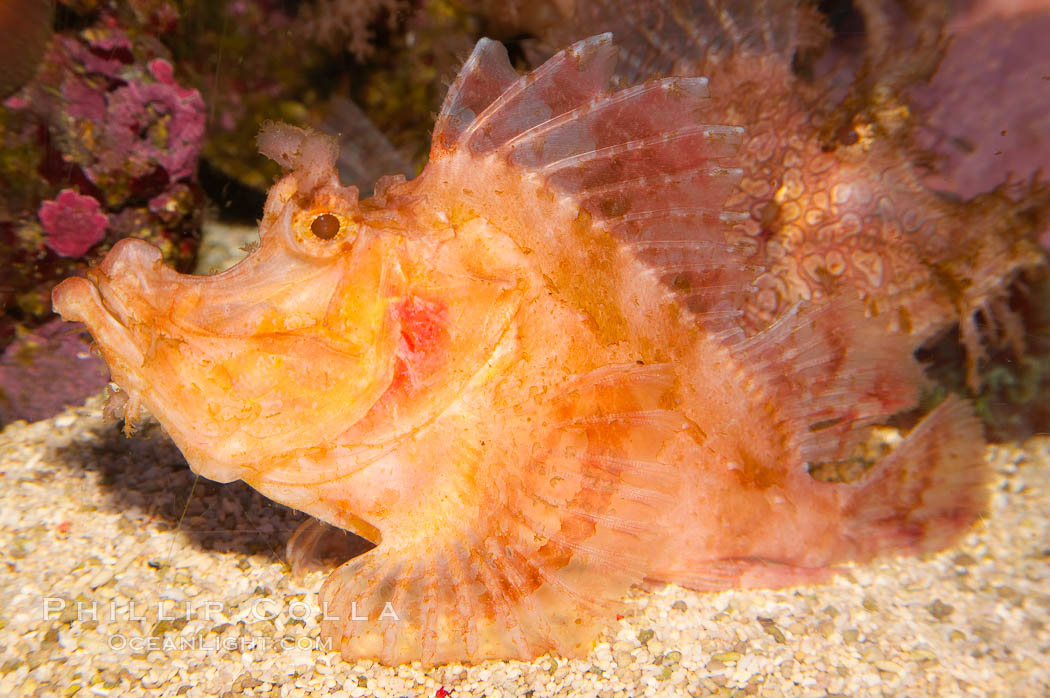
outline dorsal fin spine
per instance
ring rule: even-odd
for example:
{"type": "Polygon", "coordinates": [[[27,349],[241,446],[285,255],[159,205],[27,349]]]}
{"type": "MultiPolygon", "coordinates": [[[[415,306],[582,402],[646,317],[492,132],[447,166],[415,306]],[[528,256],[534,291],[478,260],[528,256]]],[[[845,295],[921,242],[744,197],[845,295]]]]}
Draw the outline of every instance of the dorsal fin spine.
{"type": "MultiPolygon", "coordinates": [[[[672,133],[662,133],[644,138],[636,139],[563,158],[543,166],[540,171],[544,173],[552,173],[562,169],[636,149],[644,148],[655,144],[666,143],[691,136],[700,133],[706,136],[718,134],[731,138],[736,137],[734,145],[738,145],[744,131],[743,127],[705,124],[699,124],[685,127],[672,133]]],[[[514,140],[507,144],[512,145],[514,140]]]]}
{"type": "MultiPolygon", "coordinates": [[[[742,170],[735,168],[726,168],[718,166],[700,166],[682,170],[654,175],[645,175],[628,179],[620,180],[598,187],[589,188],[582,191],[589,195],[600,194],[617,191],[627,184],[661,183],[666,184],[673,183],[681,180],[683,175],[695,173],[705,173],[715,177],[737,177],[742,175],[742,170]]],[[[621,217],[609,217],[609,220],[617,220],[621,217]]]]}
{"type": "Polygon", "coordinates": [[[690,87],[698,91],[702,90],[704,94],[693,94],[699,99],[708,99],[707,90],[708,80],[704,77],[692,77],[690,78],[669,78],[651,81],[613,93],[599,94],[590,102],[532,127],[515,136],[500,146],[500,151],[506,151],[523,142],[542,135],[568,123],[578,120],[581,116],[598,110],[610,108],[637,98],[649,92],[683,86],[690,87]]]}
{"type": "MultiPolygon", "coordinates": [[[[561,62],[552,58],[533,72],[522,76],[507,89],[472,121],[464,130],[460,137],[460,143],[468,144],[477,131],[481,124],[485,123],[492,115],[499,112],[509,101],[523,92],[531,85],[549,74],[561,70],[561,62]]],[[[612,39],[612,33],[604,33],[576,42],[562,52],[555,58],[561,58],[562,54],[568,57],[581,58],[584,54],[583,49],[592,47],[596,48],[605,45],[611,45],[612,39]]]]}

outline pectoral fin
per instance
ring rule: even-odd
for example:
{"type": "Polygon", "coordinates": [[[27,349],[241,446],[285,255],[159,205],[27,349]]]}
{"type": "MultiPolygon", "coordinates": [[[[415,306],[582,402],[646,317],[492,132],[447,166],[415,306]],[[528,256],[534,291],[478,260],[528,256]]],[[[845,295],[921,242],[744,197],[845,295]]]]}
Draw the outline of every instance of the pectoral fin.
{"type": "Polygon", "coordinates": [[[377,548],[351,560],[332,573],[321,591],[327,617],[323,629],[347,658],[373,657],[390,664],[421,660],[424,664],[509,658],[530,659],[549,651],[572,657],[586,653],[603,628],[611,623],[630,585],[640,582],[667,535],[658,520],[681,487],[677,470],[659,458],[667,443],[679,438],[698,438],[695,428],[670,407],[675,380],[668,366],[609,366],[576,379],[533,408],[532,423],[547,422],[547,430],[538,432],[533,452],[516,461],[478,470],[489,474],[477,511],[462,511],[412,539],[393,535],[377,548]]]}

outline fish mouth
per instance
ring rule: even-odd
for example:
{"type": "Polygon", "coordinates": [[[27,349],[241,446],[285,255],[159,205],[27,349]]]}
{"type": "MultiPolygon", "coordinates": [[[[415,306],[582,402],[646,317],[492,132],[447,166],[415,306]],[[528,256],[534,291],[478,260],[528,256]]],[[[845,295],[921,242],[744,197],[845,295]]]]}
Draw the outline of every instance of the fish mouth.
{"type": "Polygon", "coordinates": [[[55,287],[52,293],[53,308],[65,321],[84,323],[94,340],[94,346],[108,366],[111,375],[104,414],[112,418],[124,420],[124,432],[128,436],[135,431],[137,423],[148,414],[155,414],[150,399],[150,377],[145,365],[145,347],[151,343],[149,339],[143,340],[142,324],[141,313],[136,313],[126,299],[126,293],[100,268],[95,267],[87,270],[84,276],[68,278],[55,287]]]}
{"type": "Polygon", "coordinates": [[[131,314],[127,306],[113,290],[108,279],[104,278],[93,268],[83,277],[74,277],[64,280],[53,289],[52,300],[54,310],[66,321],[83,323],[87,327],[110,367],[111,373],[120,366],[131,368],[141,368],[144,361],[143,353],[130,332],[131,314]]]}
{"type": "Polygon", "coordinates": [[[156,289],[157,268],[164,266],[160,249],[142,240],[128,238],[117,242],[98,266],[88,269],[84,276],[67,279],[54,288],[52,295],[53,309],[66,320],[83,322],[88,327],[115,377],[141,370],[144,360],[144,346],[141,325],[149,318],[148,307],[143,306],[156,289]]]}
{"type": "Polygon", "coordinates": [[[100,305],[100,310],[105,313],[121,327],[126,330],[130,327],[132,314],[127,305],[114,290],[111,280],[93,267],[87,271],[85,277],[95,288],[98,293],[98,301],[100,305]]]}

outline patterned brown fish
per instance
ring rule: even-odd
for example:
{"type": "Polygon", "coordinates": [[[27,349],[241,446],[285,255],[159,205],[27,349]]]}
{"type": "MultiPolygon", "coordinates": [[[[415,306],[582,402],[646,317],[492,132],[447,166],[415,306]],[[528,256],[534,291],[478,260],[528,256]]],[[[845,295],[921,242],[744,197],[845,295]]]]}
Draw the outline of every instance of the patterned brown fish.
{"type": "Polygon", "coordinates": [[[162,265],[159,251],[140,240],[123,240],[87,278],[68,279],[54,291],[55,308],[67,319],[86,322],[124,395],[128,420],[143,406],[159,419],[197,473],[219,481],[243,480],[270,498],[314,515],[288,545],[293,562],[310,556],[334,528],[353,531],[378,545],[334,570],[321,591],[330,618],[323,629],[347,657],[434,663],[586,653],[631,585],[675,583],[702,590],[824,581],[843,561],[940,549],[969,527],[984,501],[981,430],[966,402],[949,397],[853,485],[817,482],[806,469],[850,450],[872,422],[915,404],[922,376],[906,342],[868,321],[856,298],[800,305],[754,337],[739,330],[743,309],[727,300],[748,295],[756,275],[734,237],[739,215],[722,210],[742,173],[729,167],[743,130],[709,121],[711,101],[704,78],[662,78],[616,92],[606,88],[617,54],[607,34],[576,43],[525,77],[512,70],[501,44],[482,39],[450,89],[435,130],[430,161],[420,177],[382,179],[368,201],[337,182],[335,141],[321,134],[270,124],[260,136],[261,150],[290,171],[269,190],[258,249],[231,270],[209,277],[183,276],[162,265]],[[698,313],[667,278],[704,269],[723,285],[698,313]],[[354,602],[398,615],[357,621],[354,602]]]}
{"type": "MultiPolygon", "coordinates": [[[[861,298],[869,316],[880,316],[887,330],[909,336],[913,347],[927,346],[957,324],[966,351],[969,388],[976,391],[980,384],[978,369],[988,344],[1011,344],[1019,357],[1024,353],[1025,327],[1009,306],[1011,286],[1023,273],[1045,274],[1047,257],[1037,241],[1050,227],[1050,187],[1036,176],[1021,182],[993,180],[984,192],[962,200],[930,188],[931,154],[916,145],[916,135],[929,128],[910,106],[910,94],[925,87],[944,53],[946,19],[958,4],[936,0],[860,0],[854,3],[863,29],[861,44],[838,55],[850,69],[831,70],[828,43],[831,33],[822,14],[807,0],[595,0],[565,4],[566,18],[540,33],[559,43],[598,31],[613,31],[624,46],[623,78],[629,81],[652,74],[705,75],[711,79],[712,103],[707,118],[747,127],[737,163],[744,175],[726,205],[749,213],[738,222],[739,242],[753,247],[748,263],[761,270],[756,292],[741,301],[746,308],[745,327],[754,332],[802,300],[818,302],[836,293],[861,298]],[[807,65],[807,57],[823,55],[823,71],[807,65]]],[[[962,128],[967,138],[1002,140],[1002,118],[982,123],[969,113],[962,128]]],[[[697,285],[696,304],[703,309],[710,279],[692,272],[675,279],[678,286],[697,285]]],[[[1016,105],[998,104],[982,114],[1010,112],[1016,105]]],[[[1001,166],[988,163],[988,170],[1002,172],[1001,166]]],[[[1018,106],[1027,98],[1015,94],[1018,106]]]]}

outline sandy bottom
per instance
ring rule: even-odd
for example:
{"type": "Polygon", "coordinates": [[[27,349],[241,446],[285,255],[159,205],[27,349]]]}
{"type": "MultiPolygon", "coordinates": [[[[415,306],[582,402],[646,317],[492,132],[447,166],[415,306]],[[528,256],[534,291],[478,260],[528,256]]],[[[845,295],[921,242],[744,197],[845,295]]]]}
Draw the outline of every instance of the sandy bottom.
{"type": "Polygon", "coordinates": [[[317,597],[323,574],[293,579],[283,561],[282,547],[302,516],[272,503],[240,484],[222,486],[194,478],[177,451],[155,427],[130,440],[102,421],[98,401],[44,422],[10,424],[0,435],[0,544],[4,566],[0,586],[0,695],[306,696],[325,692],[334,696],[451,696],[878,695],[1047,695],[1050,682],[1050,438],[1036,438],[1019,447],[989,447],[987,456],[995,472],[989,515],[956,548],[924,559],[901,559],[854,567],[830,585],[774,591],[697,594],[673,586],[656,594],[635,593],[628,613],[582,661],[543,656],[532,662],[490,662],[471,667],[452,665],[426,671],[411,665],[389,668],[371,662],[345,663],[319,637],[317,597]]]}
{"type": "MultiPolygon", "coordinates": [[[[626,615],[582,661],[546,656],[531,662],[491,662],[471,667],[452,665],[425,671],[416,666],[384,667],[371,662],[346,663],[319,636],[317,596],[324,574],[291,577],[282,549],[303,516],[269,501],[242,484],[220,485],[195,478],[174,446],[154,427],[129,440],[102,420],[99,400],[45,422],[10,424],[0,435],[0,599],[0,696],[222,696],[608,696],[767,695],[771,696],[968,695],[1046,696],[1050,688],[1050,438],[1034,439],[1021,446],[988,448],[994,474],[988,515],[956,548],[923,559],[907,558],[848,568],[848,574],[825,586],[773,591],[698,594],[672,586],[656,594],[635,593],[626,615]]],[[[206,230],[198,268],[203,274],[230,266],[257,235],[253,229],[210,225],[206,230]]]]}

